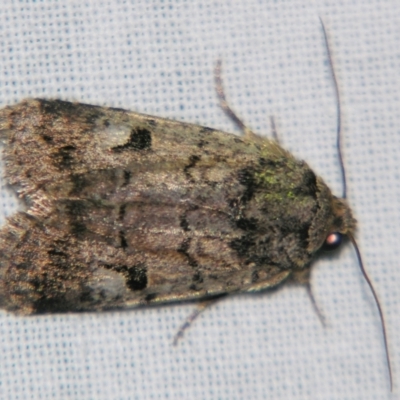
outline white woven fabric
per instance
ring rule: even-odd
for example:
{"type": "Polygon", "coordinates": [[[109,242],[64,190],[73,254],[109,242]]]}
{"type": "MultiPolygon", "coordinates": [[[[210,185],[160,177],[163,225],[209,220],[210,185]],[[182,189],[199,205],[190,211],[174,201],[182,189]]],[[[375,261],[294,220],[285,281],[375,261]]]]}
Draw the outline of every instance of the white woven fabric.
{"type": "MultiPolygon", "coordinates": [[[[219,108],[214,90],[213,67],[219,56],[223,59],[225,87],[232,106],[255,131],[270,135],[269,116],[274,114],[281,143],[299,157],[305,159],[339,196],[341,187],[335,142],[336,118],[334,93],[318,15],[325,20],[341,91],[344,120],[345,160],[348,174],[349,198],[359,223],[357,237],[366,266],[380,298],[386,318],[396,393],[400,393],[400,289],[400,248],[398,244],[400,215],[400,32],[399,28],[400,2],[396,0],[290,1],[233,0],[229,1],[152,0],[21,1],[3,0],[0,9],[0,97],[2,105],[15,103],[27,97],[57,98],[124,108],[232,131],[236,129],[219,108]]],[[[390,397],[388,376],[378,312],[349,245],[340,252],[316,263],[311,283],[318,303],[327,319],[327,328],[321,325],[303,288],[287,287],[272,294],[230,297],[207,311],[196,321],[176,348],[171,345],[173,335],[194,306],[190,304],[121,312],[20,317],[0,312],[0,399],[381,399],[390,397]]],[[[15,199],[3,186],[0,207],[3,218],[17,208],[15,199]]]]}

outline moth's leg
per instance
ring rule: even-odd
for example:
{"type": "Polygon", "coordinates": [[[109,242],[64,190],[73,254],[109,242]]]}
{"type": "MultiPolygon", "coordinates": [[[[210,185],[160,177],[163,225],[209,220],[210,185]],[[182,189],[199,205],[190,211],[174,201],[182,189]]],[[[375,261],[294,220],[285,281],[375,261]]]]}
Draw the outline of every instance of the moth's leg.
{"type": "Polygon", "coordinates": [[[231,108],[228,103],[226,99],[225,92],[223,86],[221,74],[222,64],[221,60],[218,60],[214,71],[216,91],[219,99],[222,110],[228,115],[239,128],[248,139],[258,138],[258,136],[254,133],[247,127],[245,125],[242,121],[231,108]]]}
{"type": "Polygon", "coordinates": [[[313,294],[310,282],[310,269],[308,268],[302,271],[297,271],[293,273],[292,280],[296,283],[298,283],[305,286],[306,290],[311,301],[312,306],[318,317],[321,323],[325,328],[326,324],[326,320],[323,314],[319,308],[313,294]]]}
{"type": "Polygon", "coordinates": [[[317,304],[314,296],[312,290],[310,283],[307,283],[306,285],[306,289],[312,304],[313,308],[317,315],[321,323],[325,328],[326,326],[326,320],[324,316],[319,308],[317,304]]]}
{"type": "Polygon", "coordinates": [[[273,116],[270,116],[270,123],[272,132],[272,136],[275,141],[279,144],[280,144],[279,138],[277,132],[275,123],[274,118],[273,116]]]}
{"type": "Polygon", "coordinates": [[[212,299],[207,299],[202,301],[197,304],[197,308],[189,315],[185,321],[181,326],[174,337],[173,344],[175,346],[176,346],[179,340],[183,337],[184,333],[190,326],[197,317],[207,308],[214,304],[222,298],[226,296],[225,295],[221,295],[221,296],[210,298],[212,299]]]}

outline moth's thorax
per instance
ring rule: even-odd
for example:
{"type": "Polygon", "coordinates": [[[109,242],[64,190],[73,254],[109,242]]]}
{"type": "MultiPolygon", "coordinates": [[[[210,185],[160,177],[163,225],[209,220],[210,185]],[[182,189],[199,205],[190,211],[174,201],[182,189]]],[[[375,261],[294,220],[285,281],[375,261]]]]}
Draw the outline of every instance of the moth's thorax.
{"type": "Polygon", "coordinates": [[[258,237],[255,245],[249,252],[250,258],[257,259],[257,254],[264,254],[264,263],[279,264],[281,268],[303,269],[308,266],[314,255],[322,246],[329,234],[336,232],[344,234],[354,231],[355,221],[346,202],[333,196],[330,190],[321,178],[317,177],[305,162],[296,159],[289,153],[276,144],[272,144],[268,139],[262,148],[262,156],[253,171],[251,179],[246,179],[252,182],[252,189],[255,195],[246,205],[243,215],[250,220],[257,221],[258,231],[254,234],[258,237]]]}

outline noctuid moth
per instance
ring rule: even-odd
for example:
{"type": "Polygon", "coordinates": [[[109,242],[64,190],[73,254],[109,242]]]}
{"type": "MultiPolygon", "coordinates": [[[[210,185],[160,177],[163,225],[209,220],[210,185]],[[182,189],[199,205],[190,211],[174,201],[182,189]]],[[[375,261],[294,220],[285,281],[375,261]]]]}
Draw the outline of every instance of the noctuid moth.
{"type": "Polygon", "coordinates": [[[4,143],[5,174],[8,184],[15,189],[26,208],[10,217],[0,232],[0,307],[23,314],[119,309],[189,300],[213,300],[225,295],[242,292],[256,292],[276,287],[290,281],[309,285],[310,264],[321,248],[337,248],[343,235],[353,239],[356,222],[345,199],[334,196],[321,178],[316,175],[304,161],[297,160],[274,140],[261,137],[248,130],[227,105],[217,72],[217,89],[223,108],[245,132],[241,137],[204,127],[122,110],[56,100],[33,99],[0,110],[0,136],[4,143]]]}

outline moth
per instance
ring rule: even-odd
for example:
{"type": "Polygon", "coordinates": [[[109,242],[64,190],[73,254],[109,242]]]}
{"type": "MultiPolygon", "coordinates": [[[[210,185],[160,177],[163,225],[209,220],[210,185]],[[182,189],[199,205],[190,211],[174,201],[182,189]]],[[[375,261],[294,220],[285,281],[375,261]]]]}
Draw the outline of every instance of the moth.
{"type": "Polygon", "coordinates": [[[26,209],[11,216],[0,232],[0,306],[6,310],[23,314],[119,309],[181,301],[215,299],[229,294],[267,290],[291,281],[309,285],[311,262],[322,248],[337,247],[344,235],[353,238],[356,222],[345,199],[334,196],[322,179],[316,175],[304,161],[299,161],[274,140],[255,135],[244,126],[227,104],[218,77],[217,86],[223,108],[246,133],[241,137],[209,128],[123,110],[57,100],[32,99],[0,110],[0,137],[4,144],[5,176],[9,185],[16,191],[26,209]]]}

